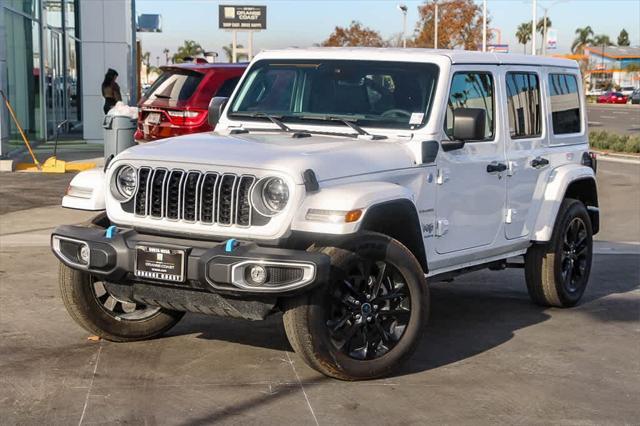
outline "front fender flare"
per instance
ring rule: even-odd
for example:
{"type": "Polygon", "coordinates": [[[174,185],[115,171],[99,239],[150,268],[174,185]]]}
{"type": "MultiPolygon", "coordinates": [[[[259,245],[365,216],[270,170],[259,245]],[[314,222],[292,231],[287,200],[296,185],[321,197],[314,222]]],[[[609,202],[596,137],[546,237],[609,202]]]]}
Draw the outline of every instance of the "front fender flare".
{"type": "Polygon", "coordinates": [[[341,235],[354,233],[358,231],[368,209],[377,204],[395,200],[407,200],[414,204],[414,194],[407,188],[399,185],[387,182],[359,182],[323,188],[318,192],[308,195],[298,210],[291,224],[291,230],[296,231],[341,235]],[[356,209],[362,209],[363,213],[358,221],[350,223],[332,223],[306,220],[306,215],[309,209],[348,211],[356,209]]]}
{"type": "Polygon", "coordinates": [[[62,200],[62,206],[66,208],[91,211],[102,211],[106,209],[105,202],[105,172],[100,168],[95,168],[78,173],[71,181],[65,195],[62,200]]]}
{"type": "Polygon", "coordinates": [[[560,206],[571,183],[579,180],[590,179],[595,182],[595,172],[589,167],[576,164],[568,164],[552,170],[548,178],[543,196],[533,230],[531,240],[534,241],[545,242],[550,240],[552,235],[556,219],[560,206]]]}

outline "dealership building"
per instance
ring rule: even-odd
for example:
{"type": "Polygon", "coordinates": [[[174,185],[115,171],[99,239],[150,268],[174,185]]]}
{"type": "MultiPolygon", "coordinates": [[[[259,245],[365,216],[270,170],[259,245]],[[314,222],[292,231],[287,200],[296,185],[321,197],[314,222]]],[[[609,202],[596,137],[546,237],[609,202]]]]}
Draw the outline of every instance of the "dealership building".
{"type": "MultiPolygon", "coordinates": [[[[119,74],[118,81],[125,102],[133,100],[135,84],[134,28],[135,6],[133,0],[1,0],[0,5],[0,88],[6,95],[22,127],[30,140],[44,141],[53,139],[59,123],[68,122],[62,128],[66,137],[96,141],[102,141],[103,99],[101,93],[101,84],[107,69],[113,67],[119,74]]],[[[0,108],[1,157],[7,155],[11,148],[8,141],[20,138],[19,131],[4,104],[0,108]]]]}

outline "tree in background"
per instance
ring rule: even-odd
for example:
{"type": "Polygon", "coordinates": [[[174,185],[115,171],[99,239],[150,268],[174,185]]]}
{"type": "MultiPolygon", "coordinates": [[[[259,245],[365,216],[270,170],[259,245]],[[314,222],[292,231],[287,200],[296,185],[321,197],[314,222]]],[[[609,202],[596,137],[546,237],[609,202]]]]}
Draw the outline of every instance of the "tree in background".
{"type": "MultiPolygon", "coordinates": [[[[536,26],[537,32],[539,32],[544,38],[544,22],[545,18],[541,18],[538,22],[536,26]]],[[[547,16],[546,21],[547,31],[552,25],[552,21],[547,16]]]]}
{"type": "Polygon", "coordinates": [[[182,46],[180,46],[175,54],[173,55],[172,60],[173,63],[180,63],[184,62],[185,58],[195,57],[204,53],[204,50],[201,45],[193,40],[185,40],[182,46]]]}
{"type": "Polygon", "coordinates": [[[151,71],[151,67],[150,60],[151,56],[150,52],[147,51],[142,54],[141,58],[142,62],[145,66],[145,82],[148,82],[149,78],[149,75],[151,71]]]}
{"type": "Polygon", "coordinates": [[[517,29],[516,36],[519,44],[523,44],[524,54],[526,54],[526,47],[527,43],[531,40],[532,30],[532,22],[524,22],[519,25],[517,29]]]}
{"type": "Polygon", "coordinates": [[[594,32],[590,26],[587,26],[583,28],[576,28],[575,34],[577,35],[572,44],[571,49],[572,53],[584,53],[584,48],[589,45],[593,44],[593,38],[594,32]]]}
{"type": "Polygon", "coordinates": [[[594,37],[592,42],[593,46],[605,47],[614,45],[609,36],[604,34],[599,34],[601,35],[597,35],[594,37]]]}
{"type": "MultiPolygon", "coordinates": [[[[439,4],[438,9],[439,18],[438,27],[438,48],[449,49],[460,47],[470,50],[477,50],[482,41],[482,8],[472,0],[451,0],[447,2],[439,4]]],[[[434,17],[435,7],[433,1],[427,1],[418,8],[420,17],[415,30],[416,35],[411,44],[412,46],[432,48],[434,44],[434,17]]],[[[487,42],[492,36],[491,31],[487,35],[487,42]]],[[[488,17],[487,23],[488,27],[491,20],[488,17]]]]}
{"type": "Polygon", "coordinates": [[[169,58],[170,50],[168,48],[164,48],[163,51],[164,56],[165,54],[165,64],[166,66],[169,62],[169,58]]]}
{"type": "Polygon", "coordinates": [[[618,46],[630,46],[629,33],[624,29],[623,28],[618,36],[617,41],[618,46]]]}
{"type": "Polygon", "coordinates": [[[364,27],[359,21],[352,21],[349,27],[343,28],[345,27],[336,26],[334,30],[326,40],[321,43],[322,46],[333,46],[338,47],[357,46],[380,47],[386,46],[387,44],[383,39],[379,32],[368,27],[364,27]]]}
{"type": "MultiPolygon", "coordinates": [[[[222,47],[222,48],[225,53],[228,62],[232,62],[233,58],[233,48],[231,42],[230,44],[222,47]]],[[[248,55],[246,53],[242,52],[237,52],[236,57],[237,61],[242,61],[242,59],[248,59],[248,55]]],[[[236,46],[239,50],[243,48],[243,45],[239,44],[236,46]]]]}

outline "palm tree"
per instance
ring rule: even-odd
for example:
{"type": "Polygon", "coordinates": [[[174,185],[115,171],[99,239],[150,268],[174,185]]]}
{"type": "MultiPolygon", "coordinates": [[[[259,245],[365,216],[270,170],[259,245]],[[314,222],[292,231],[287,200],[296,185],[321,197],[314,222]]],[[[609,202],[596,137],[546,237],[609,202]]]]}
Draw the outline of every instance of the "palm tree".
{"type": "Polygon", "coordinates": [[[594,37],[592,43],[595,46],[601,46],[605,47],[606,46],[610,46],[614,45],[609,36],[604,34],[602,34],[594,37]]]}
{"type": "Polygon", "coordinates": [[[578,52],[583,53],[585,47],[594,43],[591,37],[595,34],[590,26],[587,26],[583,28],[576,28],[575,34],[577,35],[572,44],[571,49],[572,53],[576,53],[578,52]]]}
{"type": "Polygon", "coordinates": [[[148,82],[151,64],[150,66],[150,52],[146,51],[148,52],[144,52],[141,56],[141,60],[144,65],[145,65],[146,75],[146,82],[148,82]]]}
{"type": "MultiPolygon", "coordinates": [[[[223,46],[223,50],[225,53],[227,57],[228,62],[232,62],[233,58],[233,51],[232,44],[230,44],[226,46],[223,46]]],[[[237,61],[241,61],[243,59],[248,59],[248,55],[246,53],[242,52],[238,52],[236,56],[237,61]]],[[[239,44],[236,46],[239,50],[243,48],[243,45],[239,44]]]]}
{"type": "Polygon", "coordinates": [[[547,29],[551,27],[552,25],[552,21],[547,17],[545,18],[541,18],[538,22],[536,26],[537,31],[544,37],[544,24],[546,18],[546,25],[547,29]]]}
{"type": "Polygon", "coordinates": [[[185,58],[191,57],[195,57],[205,52],[201,45],[193,40],[185,40],[183,45],[179,47],[176,54],[174,54],[172,59],[174,63],[179,63],[184,62],[185,58]]]}
{"type": "Polygon", "coordinates": [[[169,56],[170,50],[168,48],[164,48],[163,51],[164,56],[165,54],[165,65],[167,65],[169,61],[169,56]]]}
{"type": "Polygon", "coordinates": [[[526,45],[531,39],[532,28],[531,27],[531,22],[526,22],[520,24],[517,29],[516,36],[518,40],[519,44],[523,44],[524,48],[524,52],[526,55],[526,45]]]}

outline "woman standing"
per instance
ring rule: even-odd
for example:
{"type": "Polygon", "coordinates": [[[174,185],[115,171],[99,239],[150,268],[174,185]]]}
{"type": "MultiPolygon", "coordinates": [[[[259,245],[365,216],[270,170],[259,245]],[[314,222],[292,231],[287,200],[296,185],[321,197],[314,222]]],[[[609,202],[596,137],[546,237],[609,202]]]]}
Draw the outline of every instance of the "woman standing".
{"type": "Polygon", "coordinates": [[[120,88],[116,81],[118,74],[114,69],[109,68],[105,76],[104,80],[102,84],[102,94],[105,99],[103,110],[106,115],[110,109],[114,107],[117,102],[122,100],[120,88]]]}

